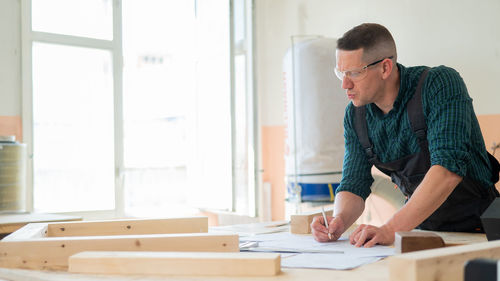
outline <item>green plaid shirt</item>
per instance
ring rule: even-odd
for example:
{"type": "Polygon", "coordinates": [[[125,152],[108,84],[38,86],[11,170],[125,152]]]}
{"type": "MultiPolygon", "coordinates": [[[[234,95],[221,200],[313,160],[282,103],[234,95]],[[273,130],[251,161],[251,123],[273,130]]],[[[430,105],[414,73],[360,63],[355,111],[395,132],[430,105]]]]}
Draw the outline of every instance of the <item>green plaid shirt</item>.
{"type": "MultiPolygon", "coordinates": [[[[431,165],[440,165],[462,177],[468,177],[480,183],[486,188],[493,186],[490,165],[487,155],[484,142],[472,104],[472,100],[468,94],[464,81],[456,70],[443,66],[438,66],[430,69],[422,90],[423,107],[427,128],[431,165]]],[[[390,162],[420,151],[417,139],[411,129],[406,109],[407,103],[414,94],[420,76],[425,66],[407,67],[397,63],[401,78],[399,92],[391,111],[385,115],[374,103],[367,105],[366,117],[369,137],[373,145],[375,154],[382,163],[390,162]]],[[[343,166],[343,175],[340,185],[335,192],[349,191],[366,199],[371,192],[370,187],[373,182],[370,165],[354,130],[354,107],[351,102],[346,109],[344,121],[345,152],[343,166]]]]}

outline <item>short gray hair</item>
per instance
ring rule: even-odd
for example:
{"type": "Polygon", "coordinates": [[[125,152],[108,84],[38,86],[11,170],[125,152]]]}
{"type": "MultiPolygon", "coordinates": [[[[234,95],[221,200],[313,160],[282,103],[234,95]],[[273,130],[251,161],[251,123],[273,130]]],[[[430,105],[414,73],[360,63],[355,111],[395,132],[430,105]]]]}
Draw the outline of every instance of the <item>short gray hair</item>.
{"type": "Polygon", "coordinates": [[[346,32],[342,37],[337,40],[337,49],[349,51],[363,49],[363,60],[368,63],[372,60],[386,58],[392,56],[394,61],[397,61],[397,51],[395,42],[389,30],[380,24],[372,23],[364,23],[357,26],[346,32]]]}

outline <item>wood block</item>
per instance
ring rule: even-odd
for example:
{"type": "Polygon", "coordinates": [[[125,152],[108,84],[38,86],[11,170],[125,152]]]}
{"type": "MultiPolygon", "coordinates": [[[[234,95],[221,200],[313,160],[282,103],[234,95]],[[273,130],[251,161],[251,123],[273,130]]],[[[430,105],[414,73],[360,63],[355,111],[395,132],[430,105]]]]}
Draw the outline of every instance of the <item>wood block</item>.
{"type": "Polygon", "coordinates": [[[469,260],[477,258],[485,258],[500,259],[500,241],[492,241],[467,245],[441,248],[414,252],[397,255],[389,258],[389,272],[391,281],[463,281],[464,263],[469,260]]]}
{"type": "MultiPolygon", "coordinates": [[[[311,229],[310,225],[312,222],[314,217],[316,216],[320,216],[322,215],[321,211],[317,212],[310,212],[302,214],[295,215],[291,215],[290,230],[291,233],[298,234],[307,234],[311,233],[311,229]]],[[[332,210],[328,210],[330,211],[325,211],[326,215],[328,216],[332,216],[333,212],[332,210]]]]}
{"type": "Polygon", "coordinates": [[[95,221],[69,222],[59,223],[50,223],[48,226],[48,236],[53,237],[84,236],[122,235],[158,234],[189,233],[204,233],[208,232],[208,217],[185,217],[183,218],[142,219],[115,220],[95,221]]]}
{"type": "Polygon", "coordinates": [[[187,275],[206,276],[210,275],[229,276],[271,276],[276,275],[281,271],[280,254],[276,253],[214,253],[192,252],[84,252],[73,255],[69,259],[69,272],[81,273],[104,274],[139,274],[168,275],[187,275]]]}
{"type": "Polygon", "coordinates": [[[426,232],[414,231],[412,232],[396,232],[395,236],[395,240],[394,244],[396,249],[396,253],[404,253],[429,249],[440,248],[445,246],[443,239],[438,235],[431,232],[426,232]]]}

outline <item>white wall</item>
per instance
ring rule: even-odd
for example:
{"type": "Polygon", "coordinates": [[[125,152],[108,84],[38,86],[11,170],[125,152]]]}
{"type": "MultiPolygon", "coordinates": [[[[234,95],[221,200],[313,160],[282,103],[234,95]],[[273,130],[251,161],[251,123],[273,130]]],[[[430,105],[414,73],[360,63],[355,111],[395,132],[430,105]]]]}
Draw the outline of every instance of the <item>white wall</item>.
{"type": "Polygon", "coordinates": [[[21,115],[21,39],[20,0],[0,0],[0,116],[10,116],[21,115]]]}
{"type": "Polygon", "coordinates": [[[500,10],[500,0],[480,0],[476,1],[462,0],[421,0],[417,1],[407,0],[355,0],[351,1],[329,0],[256,0],[257,26],[257,67],[258,75],[257,88],[260,100],[262,125],[268,126],[277,125],[284,125],[283,112],[283,90],[282,59],[290,43],[290,36],[300,34],[317,34],[338,39],[347,30],[363,22],[376,22],[384,25],[390,30],[396,40],[399,62],[406,66],[421,65],[447,65],[459,71],[468,86],[469,93],[474,100],[475,114],[500,114],[500,92],[497,81],[500,77],[500,10]]]}

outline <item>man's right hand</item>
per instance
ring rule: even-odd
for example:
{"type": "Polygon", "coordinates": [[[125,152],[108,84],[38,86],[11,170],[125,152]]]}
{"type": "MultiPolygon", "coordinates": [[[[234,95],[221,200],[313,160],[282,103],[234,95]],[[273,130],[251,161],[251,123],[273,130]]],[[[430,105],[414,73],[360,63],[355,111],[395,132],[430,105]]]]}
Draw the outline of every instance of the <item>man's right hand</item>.
{"type": "Polygon", "coordinates": [[[329,242],[338,240],[342,234],[345,230],[345,225],[341,217],[331,217],[327,216],[329,228],[328,230],[325,226],[323,216],[315,216],[310,226],[312,231],[313,237],[319,242],[329,242]],[[331,240],[328,236],[329,232],[331,235],[331,240]]]}

